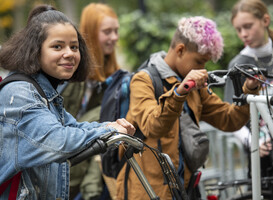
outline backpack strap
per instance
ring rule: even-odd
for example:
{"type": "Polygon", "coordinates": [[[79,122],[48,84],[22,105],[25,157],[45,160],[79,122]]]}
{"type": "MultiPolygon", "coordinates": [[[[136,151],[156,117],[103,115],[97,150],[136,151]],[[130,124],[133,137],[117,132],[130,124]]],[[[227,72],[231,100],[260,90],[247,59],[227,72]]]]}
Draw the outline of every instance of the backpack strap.
{"type": "Polygon", "coordinates": [[[152,81],[154,89],[155,89],[155,97],[158,102],[159,97],[164,93],[163,86],[163,80],[162,80],[160,75],[157,69],[156,70],[156,66],[152,64],[149,66],[147,62],[147,66],[142,68],[142,69],[139,70],[144,71],[149,74],[150,77],[152,81]]]}
{"type": "MultiPolygon", "coordinates": [[[[149,65],[149,63],[150,59],[148,59],[139,67],[138,71],[145,71],[150,77],[152,81],[154,89],[155,89],[155,97],[158,103],[159,103],[159,98],[164,92],[164,87],[163,89],[164,85],[168,90],[171,89],[172,85],[167,82],[166,80],[162,79],[159,73],[154,64],[149,65]]],[[[130,170],[130,166],[131,165],[127,164],[125,172],[124,189],[124,199],[127,200],[128,200],[128,184],[127,186],[129,172],[130,170]]],[[[143,139],[145,138],[141,131],[137,128],[135,135],[138,134],[138,138],[139,136],[142,140],[143,139]]],[[[160,139],[158,139],[158,149],[161,153],[162,152],[162,148],[160,139]]],[[[123,160],[124,158],[126,156],[123,156],[123,160]]],[[[165,181],[163,182],[166,184],[167,184],[165,181]]],[[[126,162],[126,160],[122,161],[125,162],[126,162]]]]}
{"type": "MultiPolygon", "coordinates": [[[[149,65],[148,60],[146,64],[148,66],[142,66],[142,69],[140,70],[144,71],[149,74],[150,77],[152,81],[154,89],[155,89],[155,97],[158,103],[159,103],[159,98],[164,92],[164,86],[169,90],[171,89],[172,85],[168,83],[165,79],[162,79],[159,73],[154,64],[149,65]]],[[[162,151],[161,142],[159,138],[158,143],[158,149],[161,153],[162,151]]]]}
{"type": "Polygon", "coordinates": [[[21,177],[21,173],[22,173],[21,171],[19,172],[14,176],[10,179],[6,181],[0,185],[0,196],[2,195],[10,183],[11,183],[11,187],[10,189],[9,196],[8,200],[16,200],[16,198],[18,190],[21,177]]]}
{"type": "MultiPolygon", "coordinates": [[[[50,109],[50,106],[47,98],[44,92],[40,86],[31,76],[21,73],[15,73],[8,76],[1,81],[0,82],[0,89],[4,87],[7,84],[14,81],[25,81],[33,84],[41,96],[45,99],[46,99],[48,108],[50,109]]],[[[16,200],[16,198],[18,190],[22,172],[20,171],[10,179],[6,181],[0,185],[0,195],[2,195],[4,191],[5,191],[9,184],[11,184],[10,193],[9,191],[9,196],[8,200],[16,200]]]]}
{"type": "Polygon", "coordinates": [[[15,73],[13,74],[12,74],[3,79],[0,83],[0,89],[6,85],[7,84],[14,81],[25,81],[33,84],[41,96],[45,99],[46,99],[48,108],[50,108],[49,102],[43,90],[40,86],[36,81],[36,80],[31,77],[31,76],[21,73],[15,73]]]}

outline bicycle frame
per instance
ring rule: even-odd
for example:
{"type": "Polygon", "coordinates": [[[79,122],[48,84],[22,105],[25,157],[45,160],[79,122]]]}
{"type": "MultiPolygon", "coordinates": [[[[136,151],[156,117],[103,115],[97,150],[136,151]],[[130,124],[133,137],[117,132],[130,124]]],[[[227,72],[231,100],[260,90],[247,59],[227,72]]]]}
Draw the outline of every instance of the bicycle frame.
{"type": "MultiPolygon", "coordinates": [[[[235,103],[240,106],[247,102],[250,106],[251,130],[252,135],[251,142],[251,162],[252,184],[252,193],[253,197],[252,198],[256,200],[261,199],[261,178],[260,173],[261,169],[260,165],[259,146],[259,132],[258,111],[259,111],[264,120],[267,123],[271,136],[273,132],[273,123],[269,113],[267,112],[268,110],[267,103],[269,102],[272,106],[272,97],[264,95],[257,95],[243,94],[242,89],[242,85],[240,79],[242,71],[238,66],[235,66],[229,73],[230,78],[232,79],[234,90],[235,95],[233,99],[235,103]]],[[[266,69],[262,69],[267,76],[272,78],[272,72],[266,69]]],[[[257,68],[254,72],[258,74],[261,70],[257,68]]],[[[245,75],[254,78],[249,74],[245,73],[245,75]]],[[[244,66],[248,67],[251,65],[246,65],[244,66]]]]}
{"type": "MultiPolygon", "coordinates": [[[[252,199],[258,200],[262,198],[261,195],[261,173],[260,175],[261,169],[260,163],[259,148],[259,124],[258,113],[260,113],[263,119],[268,126],[271,137],[273,134],[273,122],[271,117],[268,111],[268,104],[273,105],[272,97],[265,95],[259,95],[243,94],[241,81],[240,78],[243,72],[246,76],[254,78],[251,74],[244,73],[240,66],[234,66],[234,68],[229,72],[229,76],[233,83],[234,91],[235,95],[233,96],[233,100],[238,106],[248,103],[250,107],[250,114],[251,134],[252,132],[251,141],[251,163],[252,185],[252,199]]],[[[267,69],[258,68],[252,65],[240,65],[248,68],[252,68],[255,75],[259,73],[263,75],[263,73],[268,77],[273,78],[272,72],[267,69]],[[263,72],[260,71],[263,70],[263,72]]]]}
{"type": "MultiPolygon", "coordinates": [[[[135,172],[143,186],[149,196],[151,200],[159,200],[159,198],[155,193],[153,189],[145,176],[142,171],[140,167],[134,157],[133,156],[134,150],[133,148],[128,151],[127,151],[125,155],[127,159],[128,162],[135,172]]],[[[143,149],[143,145],[140,141],[136,140],[137,141],[132,140],[131,137],[124,135],[123,135],[122,139],[120,136],[122,135],[115,135],[117,136],[112,136],[112,138],[110,140],[106,141],[107,146],[113,144],[122,140],[125,141],[133,146],[139,150],[141,150],[143,149]]]]}
{"type": "Polygon", "coordinates": [[[222,79],[217,76],[212,77],[209,73],[211,80],[216,82],[214,83],[210,83],[209,86],[221,86],[225,84],[225,79],[229,76],[233,82],[234,92],[233,101],[235,104],[240,106],[246,103],[248,103],[250,107],[251,131],[252,134],[251,139],[251,163],[252,185],[252,199],[258,200],[262,199],[261,194],[261,171],[259,149],[259,123],[258,114],[260,113],[263,119],[268,126],[269,131],[272,137],[273,133],[273,121],[269,113],[268,108],[268,104],[273,105],[273,96],[259,95],[243,94],[241,80],[242,73],[249,77],[254,77],[254,75],[259,73],[263,75],[264,74],[268,77],[273,78],[273,72],[267,69],[258,68],[254,65],[240,65],[245,67],[252,68],[251,73],[244,73],[242,69],[238,68],[241,66],[234,66],[230,71],[224,70],[216,70],[215,72],[211,72],[212,75],[222,75],[226,76],[222,79]]]}
{"type": "MultiPolygon", "coordinates": [[[[119,146],[120,143],[123,142],[128,145],[125,152],[125,156],[130,166],[132,167],[150,198],[152,200],[158,200],[160,199],[156,194],[151,186],[137,162],[133,156],[133,154],[143,151],[144,146],[148,147],[148,148],[153,151],[156,149],[153,149],[144,143],[139,138],[125,134],[110,133],[97,139],[89,145],[89,147],[83,151],[69,159],[71,166],[75,165],[88,158],[95,155],[106,152],[107,148],[111,145],[119,146]]],[[[172,193],[177,200],[179,199],[184,200],[190,200],[178,176],[171,160],[167,154],[160,153],[157,149],[157,152],[153,152],[157,158],[161,167],[162,167],[162,171],[165,177],[173,187],[169,187],[172,193]]]]}
{"type": "Polygon", "coordinates": [[[273,122],[271,117],[269,113],[268,114],[267,99],[270,103],[270,105],[273,105],[272,101],[273,97],[272,96],[258,95],[260,96],[252,95],[248,95],[250,94],[246,95],[246,100],[249,105],[250,105],[251,127],[252,138],[251,139],[251,162],[252,184],[252,199],[262,199],[261,196],[261,185],[260,166],[259,145],[259,131],[258,112],[260,113],[263,119],[267,124],[271,135],[272,135],[273,131],[273,122]]]}

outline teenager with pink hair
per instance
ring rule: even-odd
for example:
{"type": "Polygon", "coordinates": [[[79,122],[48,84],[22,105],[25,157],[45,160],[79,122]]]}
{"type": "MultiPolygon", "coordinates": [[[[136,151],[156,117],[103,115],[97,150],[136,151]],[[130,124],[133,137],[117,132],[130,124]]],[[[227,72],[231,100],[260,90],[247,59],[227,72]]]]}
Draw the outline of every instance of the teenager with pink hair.
{"type": "MultiPolygon", "coordinates": [[[[183,139],[179,137],[179,130],[184,128],[179,126],[179,118],[184,109],[197,124],[202,120],[224,131],[231,131],[240,129],[249,119],[249,106],[245,105],[240,107],[224,102],[213,92],[211,96],[207,91],[207,84],[208,74],[204,64],[211,60],[217,63],[223,52],[223,39],[214,22],[211,20],[201,16],[196,17],[182,18],[179,22],[170,45],[168,52],[161,51],[150,56],[149,65],[154,65],[162,78],[171,86],[168,90],[164,85],[164,92],[157,101],[151,78],[145,71],[141,71],[134,75],[130,87],[130,107],[126,119],[141,130],[145,137],[144,142],[150,146],[155,148],[159,148],[158,140],[160,140],[161,151],[169,155],[173,163],[177,170],[181,180],[187,189],[191,175],[191,172],[184,160],[181,143],[183,139]],[[185,84],[190,80],[195,82],[195,87],[189,90],[184,89],[185,84]]],[[[164,181],[160,165],[150,150],[144,150],[141,156],[137,154],[134,156],[155,192],[161,199],[168,200],[172,199],[168,186],[164,181]]],[[[118,175],[117,182],[117,186],[118,200],[129,199],[140,200],[149,198],[133,170],[129,171],[127,181],[125,178],[126,164],[118,175]]],[[[248,79],[242,88],[245,93],[257,93],[258,84],[257,81],[248,79]]],[[[197,199],[199,195],[198,187],[191,199],[197,199]]]]}

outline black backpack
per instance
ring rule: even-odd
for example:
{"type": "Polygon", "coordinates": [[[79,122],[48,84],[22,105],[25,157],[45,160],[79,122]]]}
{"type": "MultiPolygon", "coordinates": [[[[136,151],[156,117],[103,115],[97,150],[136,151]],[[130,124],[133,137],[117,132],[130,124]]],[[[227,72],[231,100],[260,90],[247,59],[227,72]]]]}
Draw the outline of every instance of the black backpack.
{"type": "MultiPolygon", "coordinates": [[[[120,118],[125,118],[129,108],[130,98],[130,82],[135,72],[131,72],[121,69],[117,71],[106,80],[107,87],[104,93],[101,106],[100,118],[100,122],[110,121],[114,121],[120,118]]],[[[111,177],[116,178],[127,159],[124,156],[120,161],[118,153],[118,148],[115,146],[110,146],[104,154],[101,155],[102,165],[102,170],[105,175],[111,177]]],[[[149,59],[141,65],[137,71],[143,71],[147,72],[152,80],[155,91],[155,96],[157,100],[163,93],[163,83],[159,73],[154,65],[150,64],[149,66],[149,59]]],[[[139,129],[137,129],[135,135],[141,139],[144,139],[144,136],[139,129]]]]}

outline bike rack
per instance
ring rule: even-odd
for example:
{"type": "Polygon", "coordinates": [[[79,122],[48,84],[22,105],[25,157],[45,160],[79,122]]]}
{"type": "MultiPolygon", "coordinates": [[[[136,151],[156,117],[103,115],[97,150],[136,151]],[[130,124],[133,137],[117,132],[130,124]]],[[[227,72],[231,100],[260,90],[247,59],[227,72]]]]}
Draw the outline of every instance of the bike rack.
{"type": "MultiPolygon", "coordinates": [[[[233,103],[234,101],[236,105],[240,106],[248,103],[250,107],[251,123],[251,131],[252,135],[251,142],[251,162],[252,184],[252,199],[258,200],[263,198],[261,195],[261,182],[260,167],[259,144],[259,129],[258,112],[259,112],[268,126],[270,134],[273,135],[273,122],[271,117],[268,111],[269,104],[273,106],[273,99],[271,96],[263,95],[258,95],[244,94],[242,88],[242,84],[241,79],[242,75],[256,79],[255,75],[259,74],[264,75],[269,78],[273,78],[273,73],[272,69],[258,68],[251,64],[236,65],[233,68],[227,71],[223,71],[223,73],[219,73],[219,75],[224,75],[223,79],[217,78],[213,72],[211,72],[210,76],[215,78],[211,79],[217,83],[208,84],[212,86],[217,85],[221,86],[225,82],[225,78],[229,76],[232,81],[234,89],[233,103]]],[[[268,84],[261,80],[260,81],[266,84],[268,84]]],[[[217,76],[217,69],[216,74],[217,76]]]]}

